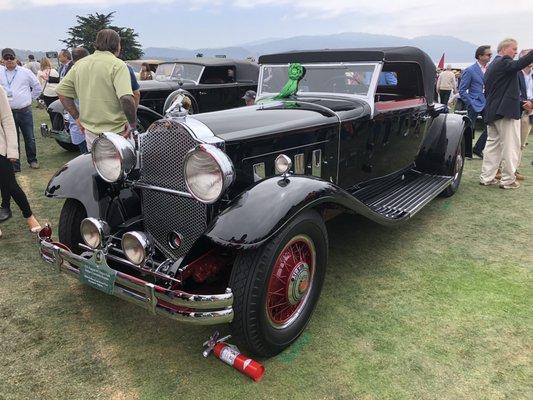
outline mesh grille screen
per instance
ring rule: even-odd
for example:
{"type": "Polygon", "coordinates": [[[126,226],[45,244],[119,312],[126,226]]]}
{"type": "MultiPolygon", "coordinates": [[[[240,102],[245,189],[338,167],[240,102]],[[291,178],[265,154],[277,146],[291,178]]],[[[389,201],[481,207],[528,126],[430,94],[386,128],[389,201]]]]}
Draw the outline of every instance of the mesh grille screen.
{"type": "MultiPolygon", "coordinates": [[[[205,231],[207,222],[206,206],[194,199],[142,188],[143,201],[142,206],[146,230],[152,235],[158,248],[168,256],[175,259],[186,255],[194,243],[201,235],[205,231]],[[173,231],[180,233],[183,237],[182,245],[177,249],[172,249],[169,245],[167,240],[168,234],[173,231]]],[[[183,163],[184,157],[197,143],[180,123],[174,120],[161,120],[154,123],[146,134],[141,136],[141,183],[187,192],[183,174],[183,163]]]]}

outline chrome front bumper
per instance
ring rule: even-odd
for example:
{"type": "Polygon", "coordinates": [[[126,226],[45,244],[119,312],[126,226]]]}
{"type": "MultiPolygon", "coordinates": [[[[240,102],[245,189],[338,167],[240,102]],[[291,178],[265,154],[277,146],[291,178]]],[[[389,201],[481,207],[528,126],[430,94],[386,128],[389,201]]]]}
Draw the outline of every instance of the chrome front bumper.
{"type": "Polygon", "coordinates": [[[91,258],[85,258],[73,253],[65,248],[62,244],[50,242],[47,238],[39,238],[40,252],[42,259],[48,263],[55,265],[59,271],[64,272],[81,281],[87,281],[87,275],[84,268],[91,268],[91,273],[98,274],[101,269],[104,274],[111,271],[112,280],[107,287],[103,289],[97,285],[89,283],[89,285],[144,308],[154,315],[161,315],[178,321],[201,325],[207,325],[232,322],[233,317],[233,295],[229,287],[224,294],[203,295],[192,294],[177,290],[170,290],[124,273],[111,269],[107,264],[105,254],[101,251],[96,251],[91,258]]]}

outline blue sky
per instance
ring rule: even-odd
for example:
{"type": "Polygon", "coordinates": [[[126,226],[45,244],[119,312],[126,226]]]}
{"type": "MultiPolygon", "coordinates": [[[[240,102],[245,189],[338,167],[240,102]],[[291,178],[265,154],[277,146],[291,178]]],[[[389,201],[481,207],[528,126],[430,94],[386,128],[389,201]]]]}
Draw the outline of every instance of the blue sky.
{"type": "Polygon", "coordinates": [[[145,47],[179,47],[188,48],[229,46],[275,37],[283,38],[299,35],[330,34],[345,32],[363,32],[401,36],[410,38],[423,35],[449,35],[478,44],[494,44],[506,37],[515,37],[522,47],[533,47],[533,35],[530,30],[533,17],[533,7],[530,0],[492,1],[473,0],[461,2],[451,2],[427,0],[268,0],[211,0],[193,0],[189,2],[178,0],[0,0],[0,11],[1,25],[0,46],[36,50],[53,50],[61,47],[59,40],[65,37],[67,29],[75,24],[75,16],[96,12],[105,13],[116,10],[115,25],[133,27],[139,33],[141,44],[145,47]]]}

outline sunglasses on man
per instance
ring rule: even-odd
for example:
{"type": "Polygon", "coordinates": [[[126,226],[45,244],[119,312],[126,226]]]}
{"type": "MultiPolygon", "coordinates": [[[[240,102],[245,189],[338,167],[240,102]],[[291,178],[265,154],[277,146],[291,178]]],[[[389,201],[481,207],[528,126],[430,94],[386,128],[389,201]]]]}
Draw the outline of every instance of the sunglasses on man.
{"type": "Polygon", "coordinates": [[[15,57],[10,55],[5,55],[4,57],[3,55],[3,60],[7,61],[11,61],[15,60],[15,57]]]}

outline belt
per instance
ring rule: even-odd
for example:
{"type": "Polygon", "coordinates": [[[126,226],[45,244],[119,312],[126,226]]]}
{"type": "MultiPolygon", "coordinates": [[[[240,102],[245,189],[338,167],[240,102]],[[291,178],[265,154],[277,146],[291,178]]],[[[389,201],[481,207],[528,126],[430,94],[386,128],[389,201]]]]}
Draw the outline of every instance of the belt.
{"type": "Polygon", "coordinates": [[[28,105],[28,106],[18,109],[12,109],[12,112],[26,112],[31,110],[31,105],[28,105]]]}

